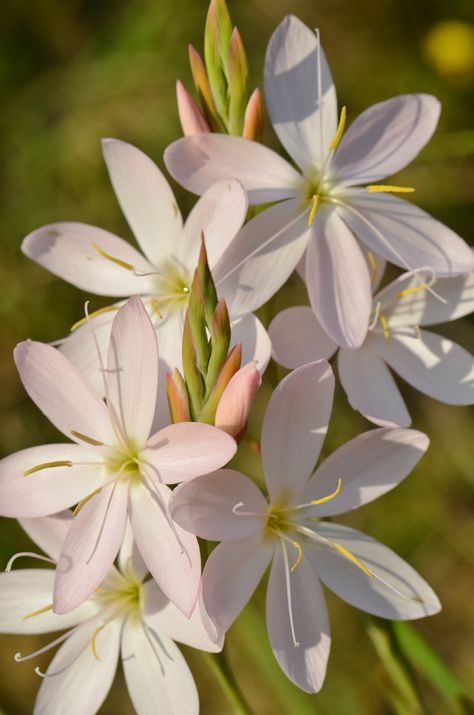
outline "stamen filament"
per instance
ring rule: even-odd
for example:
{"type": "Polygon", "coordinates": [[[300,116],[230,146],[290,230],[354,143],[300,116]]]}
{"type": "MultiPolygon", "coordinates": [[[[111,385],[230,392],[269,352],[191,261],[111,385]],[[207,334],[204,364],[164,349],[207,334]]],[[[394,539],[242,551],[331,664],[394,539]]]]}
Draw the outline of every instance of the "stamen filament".
{"type": "Polygon", "coordinates": [[[51,603],[28,614],[22,617],[22,621],[24,621],[49,611],[53,609],[53,604],[51,603]]]}
{"type": "Polygon", "coordinates": [[[104,624],[95,629],[95,630],[92,635],[90,643],[91,649],[95,659],[101,663],[101,659],[97,652],[96,645],[96,639],[99,633],[104,629],[106,624],[104,624]]]}
{"type": "Polygon", "coordinates": [[[135,271],[135,266],[121,259],[117,258],[106,252],[99,246],[95,243],[92,243],[92,247],[104,258],[121,267],[127,270],[131,271],[135,271]]]}
{"type": "Polygon", "coordinates": [[[76,322],[71,326],[70,331],[72,332],[81,326],[87,323],[90,318],[94,318],[104,313],[118,311],[118,306],[106,306],[96,310],[76,322]]]}
{"type": "Polygon", "coordinates": [[[308,226],[311,226],[313,222],[318,209],[320,204],[320,198],[318,194],[312,196],[312,204],[309,215],[308,220],[308,226]]]}
{"type": "Polygon", "coordinates": [[[378,272],[377,262],[376,261],[374,255],[372,251],[368,251],[368,259],[372,269],[371,284],[372,289],[375,285],[378,272]]]}
{"type": "Polygon", "coordinates": [[[40,464],[30,468],[23,473],[23,476],[28,476],[39,471],[46,469],[64,467],[73,467],[73,462],[69,460],[59,460],[57,461],[53,461],[40,464]]]}
{"type": "Polygon", "coordinates": [[[26,557],[35,558],[42,561],[56,565],[56,561],[48,557],[30,552],[19,552],[10,558],[5,569],[5,572],[10,572],[12,568],[13,564],[18,558],[22,557],[26,557]]]}
{"type": "Polygon", "coordinates": [[[382,326],[383,331],[385,340],[388,345],[390,341],[390,330],[388,324],[388,322],[385,316],[382,312],[379,312],[379,319],[382,326]]]}
{"type": "Polygon", "coordinates": [[[374,193],[380,192],[387,193],[410,193],[415,192],[415,187],[409,187],[389,185],[369,185],[365,187],[369,192],[374,193]]]}
{"type": "Polygon", "coordinates": [[[341,490],[342,486],[342,479],[339,477],[337,486],[335,490],[330,494],[324,497],[315,500],[311,500],[310,504],[314,505],[318,505],[326,503],[337,497],[341,490]]]}
{"type": "Polygon", "coordinates": [[[370,577],[374,578],[375,574],[369,569],[350,551],[345,547],[338,543],[334,542],[331,545],[343,556],[353,563],[367,575],[370,577]]]}
{"type": "Polygon", "coordinates": [[[98,488],[91,493],[80,501],[75,508],[73,512],[73,516],[75,517],[81,510],[91,499],[102,491],[102,488],[98,488]]]}
{"type": "Polygon", "coordinates": [[[163,316],[159,309],[159,305],[158,301],[156,297],[152,296],[149,301],[151,310],[156,314],[157,314],[159,318],[162,318],[163,316]]]}
{"type": "Polygon", "coordinates": [[[285,543],[282,538],[280,542],[282,550],[284,563],[285,578],[287,598],[290,626],[294,647],[299,647],[300,643],[296,639],[292,608],[292,598],[291,591],[290,574],[290,570],[288,560],[288,556],[285,545],[285,543]]]}
{"type": "Polygon", "coordinates": [[[335,150],[338,146],[344,132],[347,116],[347,111],[346,106],[342,106],[341,113],[338,126],[336,133],[331,141],[329,145],[329,150],[335,150]]]}
{"type": "Polygon", "coordinates": [[[32,659],[46,652],[70,637],[73,633],[77,631],[78,625],[60,636],[56,639],[34,652],[28,655],[24,656],[19,652],[15,654],[14,659],[17,662],[21,662],[32,659]]]}
{"type": "Polygon", "coordinates": [[[100,441],[88,436],[74,430],[71,430],[70,434],[74,437],[89,444],[93,446],[102,446],[105,444],[104,443],[100,441]]]}

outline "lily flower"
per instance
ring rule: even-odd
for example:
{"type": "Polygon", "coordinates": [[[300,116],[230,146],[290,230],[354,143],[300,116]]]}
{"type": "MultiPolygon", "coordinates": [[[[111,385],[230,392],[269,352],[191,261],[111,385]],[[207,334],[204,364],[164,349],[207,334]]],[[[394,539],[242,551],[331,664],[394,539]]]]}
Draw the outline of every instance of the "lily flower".
{"type": "MultiPolygon", "coordinates": [[[[433,276],[427,271],[418,271],[403,274],[376,294],[373,299],[371,316],[369,320],[367,336],[361,347],[353,350],[340,347],[337,359],[339,378],[352,407],[371,421],[382,426],[410,425],[411,418],[389,368],[420,392],[442,402],[455,405],[469,405],[474,403],[474,359],[470,353],[454,342],[435,333],[420,328],[452,320],[470,314],[474,308],[474,273],[439,280],[436,284],[436,296],[429,291],[433,276]]],[[[322,358],[329,359],[339,347],[325,332],[312,309],[304,306],[285,309],[275,317],[269,327],[273,348],[273,357],[280,364],[291,369],[322,358]]]]}
{"type": "Polygon", "coordinates": [[[243,138],[203,133],[176,141],[165,151],[165,163],[172,176],[190,191],[202,195],[216,180],[231,177],[239,180],[247,191],[250,203],[278,202],[248,223],[228,249],[214,272],[218,289],[231,291],[234,299],[229,308],[235,313],[256,309],[274,294],[296,267],[307,247],[307,284],[313,308],[328,335],[344,347],[358,348],[364,340],[371,306],[370,276],[357,238],[373,252],[408,271],[427,266],[440,277],[473,271],[474,259],[466,243],[458,235],[420,209],[395,195],[412,192],[413,188],[375,183],[408,165],[430,139],[436,127],[440,111],[438,99],[425,94],[406,94],[378,103],[361,114],[344,134],[347,112],[344,106],[338,119],[336,92],[328,65],[317,35],[294,16],[287,16],[277,28],[268,45],[265,62],[265,92],[267,107],[277,136],[299,170],[272,150],[243,138]]]}
{"type": "MultiPolygon", "coordinates": [[[[34,708],[34,715],[66,712],[72,715],[93,715],[98,712],[111,687],[120,656],[128,690],[136,712],[140,715],[159,712],[165,715],[199,714],[198,696],[193,677],[175,641],[210,652],[220,651],[222,644],[215,644],[208,634],[205,613],[198,605],[189,620],[169,601],[153,580],[146,580],[147,569],[136,548],[129,525],[119,554],[118,567],[111,567],[101,587],[83,605],[66,615],[56,615],[52,609],[54,569],[30,569],[10,570],[13,563],[22,553],[12,558],[6,572],[0,574],[0,631],[4,633],[33,634],[66,631],[51,642],[29,655],[15,654],[15,661],[21,662],[33,659],[61,644],[45,673],[37,667],[36,672],[43,679],[34,708]]],[[[22,526],[47,555],[36,558],[54,563],[60,557],[62,544],[73,521],[72,512],[63,512],[54,516],[22,520],[22,526]]]]}
{"type": "Polygon", "coordinates": [[[64,543],[56,573],[54,589],[54,612],[65,613],[79,606],[101,585],[119,550],[129,516],[137,546],[148,569],[167,596],[187,615],[194,610],[200,583],[200,556],[197,541],[173,523],[168,510],[171,491],[167,485],[196,477],[226,464],[236,451],[235,441],[227,434],[209,425],[185,422],[169,426],[150,434],[156,403],[158,372],[158,351],[155,331],[139,297],[135,296],[116,314],[113,322],[107,364],[103,369],[106,403],[59,351],[50,346],[30,341],[20,343],[15,350],[15,361],[25,388],[31,398],[54,425],[73,442],[33,447],[7,457],[0,462],[0,515],[17,518],[46,516],[77,504],[75,516],[64,543]]]}
{"type": "MultiPolygon", "coordinates": [[[[247,200],[245,192],[239,182],[228,180],[217,182],[196,204],[184,224],[176,200],[168,183],[158,167],[141,151],[128,143],[106,138],[101,144],[112,184],[123,212],[142,250],[144,256],[128,242],[100,228],[80,223],[54,223],[35,230],[23,240],[22,249],[27,256],[58,276],[81,289],[99,295],[125,297],[140,294],[159,336],[160,359],[168,369],[181,368],[181,346],[184,318],[194,271],[197,264],[203,233],[211,271],[238,231],[246,218],[247,200]]],[[[60,349],[99,391],[103,387],[91,332],[84,318],[73,326],[71,335],[63,341],[60,349]]],[[[233,342],[242,342],[245,362],[258,359],[260,369],[264,369],[270,357],[271,345],[265,330],[259,320],[252,314],[231,315],[233,342]]],[[[99,345],[106,351],[113,318],[121,302],[91,313],[90,317],[99,345]]],[[[219,297],[228,300],[231,296],[220,291],[219,297]]],[[[162,369],[163,383],[166,370],[162,369]]]]}
{"type": "Polygon", "coordinates": [[[205,609],[221,633],[226,631],[247,603],[267,568],[271,564],[266,603],[266,620],[271,645],[282,670],[297,685],[308,692],[318,691],[323,683],[330,646],[329,622],[321,582],[349,603],[370,613],[389,619],[415,619],[437,612],[440,607],[437,597],[423,579],[405,562],[385,546],[359,531],[323,519],[352,510],[377,498],[397,485],[415,466],[429,445],[427,435],[407,429],[377,429],[360,435],[337,450],[313,472],[325,437],[333,401],[334,377],[328,362],[321,361],[296,369],[282,381],[272,395],[264,419],[261,442],[262,464],[269,495],[267,500],[252,481],[237,471],[221,470],[180,486],[174,491],[170,508],[174,519],[184,528],[207,539],[222,541],[210,555],[203,572],[202,592],[205,609]]]}

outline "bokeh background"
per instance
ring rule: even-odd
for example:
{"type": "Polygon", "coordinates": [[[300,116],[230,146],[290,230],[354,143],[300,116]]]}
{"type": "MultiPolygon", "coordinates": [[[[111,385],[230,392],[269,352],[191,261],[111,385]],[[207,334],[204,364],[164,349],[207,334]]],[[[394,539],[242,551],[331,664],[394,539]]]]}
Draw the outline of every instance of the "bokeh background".
{"type": "MultiPolygon", "coordinates": [[[[162,168],[162,150],[180,134],[174,95],[175,79],[180,78],[191,88],[186,46],[190,41],[200,50],[207,4],[205,0],[8,0],[2,7],[0,34],[1,137],[0,186],[2,196],[0,274],[0,455],[58,438],[54,430],[25,396],[10,357],[15,343],[28,337],[48,341],[62,337],[82,314],[86,295],[55,278],[26,259],[20,252],[21,239],[37,226],[60,219],[94,223],[133,240],[110,187],[100,151],[100,137],[111,136],[132,142],[152,156],[162,168]]],[[[234,0],[229,8],[247,47],[254,86],[261,83],[264,50],[270,34],[285,14],[293,11],[311,26],[319,26],[341,102],[348,106],[349,121],[368,105],[402,92],[428,91],[441,98],[443,109],[439,130],[417,161],[393,182],[417,186],[416,202],[469,240],[469,209],[474,189],[474,132],[472,128],[474,48],[474,8],[470,0],[318,0],[234,0]]],[[[412,563],[435,588],[444,606],[442,613],[415,626],[470,695],[474,695],[473,628],[474,621],[473,414],[466,408],[449,408],[402,387],[417,427],[429,433],[432,444],[427,455],[406,482],[392,493],[343,520],[381,539],[412,563]]],[[[243,691],[257,715],[347,715],[473,712],[466,695],[463,706],[445,701],[423,675],[412,675],[420,697],[404,701],[396,687],[397,676],[389,661],[382,662],[374,646],[374,637],[381,649],[388,631],[369,630],[365,615],[328,595],[332,624],[333,646],[326,683],[320,695],[306,697],[282,677],[269,652],[262,616],[262,590],[227,637],[229,657],[243,691]]],[[[0,712],[9,715],[30,714],[39,683],[31,662],[15,664],[13,654],[32,651],[47,641],[47,637],[0,637],[0,712]]],[[[229,715],[230,708],[197,654],[186,651],[200,690],[203,715],[229,715]]],[[[324,452],[328,452],[370,425],[352,412],[340,392],[324,452]]],[[[3,568],[11,554],[29,547],[28,540],[14,521],[0,520],[0,564],[3,568]]],[[[268,320],[280,307],[305,301],[302,287],[296,276],[261,314],[268,320]]],[[[120,673],[102,714],[125,715],[133,711],[120,673]]],[[[443,328],[444,333],[473,348],[473,331],[466,320],[443,328]]],[[[194,199],[174,186],[185,213],[194,199]]],[[[263,389],[251,426],[254,430],[269,388],[263,389]]],[[[267,375],[267,386],[283,375],[274,365],[267,375]]],[[[264,140],[277,146],[267,124],[264,140]]],[[[104,304],[93,297],[92,310],[104,304]]],[[[49,656],[37,663],[44,668],[49,656]]]]}

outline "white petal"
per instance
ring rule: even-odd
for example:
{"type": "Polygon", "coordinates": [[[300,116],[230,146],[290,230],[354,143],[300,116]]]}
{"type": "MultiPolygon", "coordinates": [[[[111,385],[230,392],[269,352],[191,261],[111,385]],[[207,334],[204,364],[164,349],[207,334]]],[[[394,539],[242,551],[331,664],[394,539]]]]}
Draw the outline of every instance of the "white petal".
{"type": "Polygon", "coordinates": [[[369,273],[364,256],[353,234],[334,210],[322,210],[316,217],[313,227],[313,235],[308,247],[306,262],[306,281],[311,304],[318,319],[327,334],[342,347],[355,348],[361,345],[366,335],[372,303],[369,273]]]}
{"type": "Polygon", "coordinates": [[[346,393],[351,407],[376,424],[382,426],[407,426],[411,424],[411,419],[399,390],[390,371],[375,349],[370,347],[370,341],[367,341],[361,348],[354,350],[341,349],[338,355],[338,371],[341,384],[346,393]]]}
{"type": "Polygon", "coordinates": [[[321,359],[329,359],[337,349],[337,345],[325,332],[310,307],[304,306],[286,308],[274,318],[269,327],[269,333],[272,344],[274,359],[286,368],[293,369],[308,363],[321,359]]]}
{"type": "Polygon", "coordinates": [[[269,335],[260,320],[250,312],[249,314],[233,319],[231,318],[231,346],[241,342],[242,348],[242,366],[251,362],[256,361],[258,370],[263,374],[271,357],[271,343],[269,335]]]}
{"type": "Polygon", "coordinates": [[[158,633],[162,633],[176,641],[180,642],[195,648],[209,652],[219,652],[222,648],[222,642],[216,643],[212,640],[208,632],[207,616],[199,601],[190,618],[188,618],[168,600],[155,582],[151,580],[144,584],[141,592],[143,615],[145,622],[158,633]]]}
{"type": "Polygon", "coordinates": [[[119,569],[122,574],[140,582],[143,580],[148,570],[138,550],[136,543],[134,539],[130,521],[127,520],[124,536],[117,560],[119,569]]]}
{"type": "Polygon", "coordinates": [[[393,620],[404,620],[415,619],[434,614],[440,610],[439,600],[430,587],[417,573],[414,569],[387,547],[363,533],[337,524],[322,522],[317,524],[317,533],[333,543],[337,543],[346,549],[375,575],[371,577],[346,556],[334,549],[324,546],[307,548],[306,552],[319,576],[325,585],[350,604],[375,615],[393,620]]]}
{"type": "Polygon", "coordinates": [[[177,488],[173,493],[170,508],[174,520],[186,530],[208,540],[224,541],[244,538],[264,530],[268,504],[258,488],[250,479],[239,472],[229,469],[224,469],[196,479],[187,484],[177,488]],[[251,512],[257,516],[239,515],[238,512],[251,512]]]}
{"type": "Polygon", "coordinates": [[[214,276],[218,293],[226,300],[230,314],[235,316],[254,311],[269,299],[283,284],[294,270],[306,247],[310,236],[310,230],[307,225],[307,210],[298,199],[292,199],[275,205],[259,214],[244,226],[214,269],[214,276]]]}
{"type": "Polygon", "coordinates": [[[391,194],[371,193],[362,189],[346,190],[342,198],[346,206],[339,206],[337,211],[351,229],[368,248],[384,257],[389,261],[406,269],[428,268],[440,277],[470,272],[474,269],[474,255],[467,244],[453,231],[413,204],[391,194]]]}
{"type": "Polygon", "coordinates": [[[65,630],[80,623],[94,613],[94,607],[90,602],[84,604],[79,608],[65,615],[58,615],[49,610],[29,618],[24,618],[52,603],[54,578],[55,572],[51,568],[15,570],[0,573],[0,633],[30,634],[43,633],[61,630],[65,630]]]}
{"type": "Polygon", "coordinates": [[[63,644],[54,657],[47,671],[48,676],[43,681],[36,701],[33,715],[47,715],[67,713],[69,715],[80,715],[97,713],[105,699],[112,684],[116,671],[120,646],[120,637],[121,621],[114,620],[96,633],[95,648],[100,661],[95,658],[91,646],[94,631],[101,625],[101,620],[97,619],[82,627],[63,644]]]}
{"type": "Polygon", "coordinates": [[[315,167],[321,164],[326,155],[331,141],[336,133],[338,122],[336,93],[329,67],[322,49],[318,47],[317,35],[293,15],[288,15],[280,24],[271,37],[266,53],[265,64],[265,98],[273,126],[282,144],[299,167],[308,175],[314,173],[315,167]],[[321,89],[319,85],[319,74],[321,78],[321,89]]]}
{"type": "Polygon", "coordinates": [[[268,405],[264,419],[261,438],[262,464],[272,503],[289,497],[299,491],[313,471],[325,438],[332,408],[335,382],[332,370],[327,361],[320,361],[296,369],[284,378],[275,389],[268,405]]]}
{"type": "Polygon", "coordinates": [[[210,617],[218,629],[220,633],[226,632],[248,602],[258,585],[271,560],[273,553],[273,544],[271,540],[263,541],[260,535],[255,535],[239,540],[220,543],[213,551],[207,561],[203,572],[202,589],[204,605],[210,617]]]}
{"type": "Polygon", "coordinates": [[[301,183],[301,176],[291,165],[272,150],[259,143],[240,137],[207,133],[190,136],[173,142],[166,150],[164,156],[165,165],[174,179],[191,192],[201,195],[217,181],[232,179],[236,179],[245,187],[250,204],[259,204],[294,197],[299,194],[301,183]]]}
{"type": "Polygon", "coordinates": [[[56,561],[58,561],[64,541],[73,519],[71,510],[66,510],[53,515],[36,518],[27,518],[19,519],[19,523],[30,538],[34,542],[49,556],[56,561]]]}
{"type": "Polygon", "coordinates": [[[379,353],[392,369],[415,388],[435,399],[448,404],[469,405],[474,403],[474,358],[469,352],[450,340],[429,331],[421,330],[419,336],[397,332],[393,332],[388,343],[381,335],[373,335],[372,340],[379,353]]]}
{"type": "Polygon", "coordinates": [[[38,229],[27,236],[22,243],[22,251],[30,258],[54,274],[83,290],[99,295],[122,296],[152,292],[152,283],[150,277],[139,277],[133,272],[148,273],[154,270],[153,266],[134,248],[124,240],[98,227],[79,223],[70,222],[51,224],[38,229]],[[129,264],[124,266],[118,262],[129,264]]]}
{"type": "Polygon", "coordinates": [[[288,678],[304,691],[311,693],[319,691],[324,681],[330,646],[330,628],[324,595],[319,580],[309,562],[304,555],[295,571],[289,574],[291,598],[291,606],[289,605],[285,573],[285,565],[281,550],[279,547],[275,552],[267,590],[266,613],[267,627],[272,648],[280,666],[288,678]],[[294,642],[290,623],[290,608],[292,617],[297,646],[294,642]]]}
{"type": "Polygon", "coordinates": [[[188,617],[194,609],[198,595],[201,571],[199,546],[196,538],[185,531],[173,522],[168,510],[168,505],[172,492],[166,485],[155,485],[153,491],[143,485],[136,485],[131,490],[131,522],[134,535],[141,555],[151,574],[168,598],[188,617]]]}
{"type": "Polygon", "coordinates": [[[123,539],[126,523],[129,487],[127,483],[122,484],[117,482],[109,485],[93,497],[84,505],[76,516],[65,540],[57,567],[54,590],[54,609],[56,613],[67,613],[77,607],[93,594],[103,581],[112,566],[123,539]]]}
{"type": "Polygon", "coordinates": [[[301,503],[324,498],[336,491],[340,479],[341,481],[340,491],[334,498],[320,505],[312,507],[313,516],[330,516],[343,513],[356,508],[373,500],[397,486],[414,468],[427,449],[430,439],[424,434],[414,430],[401,428],[387,429],[381,428],[364,433],[349,441],[330,455],[316,471],[300,496],[301,503]]]}
{"type": "Polygon", "coordinates": [[[408,165],[417,155],[433,135],[440,114],[440,103],[435,97],[425,94],[408,94],[398,96],[369,107],[355,120],[341,140],[332,165],[332,175],[335,181],[344,186],[370,183],[391,175],[408,165]]]}
{"type": "Polygon", "coordinates": [[[162,633],[147,630],[138,622],[129,618],[123,627],[122,642],[122,661],[127,685],[133,705],[138,715],[156,715],[160,713],[168,715],[198,715],[199,705],[197,690],[191,673],[180,651],[173,641],[162,633]]]}
{"type": "Polygon", "coordinates": [[[177,258],[193,272],[198,260],[202,234],[204,237],[209,265],[212,269],[228,246],[234,238],[245,221],[247,210],[247,196],[241,184],[237,181],[228,179],[217,182],[208,189],[197,202],[186,220],[184,228],[184,237],[182,243],[178,248],[180,252],[177,258]]]}
{"type": "Polygon", "coordinates": [[[132,145],[113,139],[103,139],[103,152],[113,187],[122,210],[133,232],[143,251],[152,264],[158,267],[161,262],[174,254],[176,245],[182,241],[182,218],[174,196],[163,174],[148,156],[132,145]]]}

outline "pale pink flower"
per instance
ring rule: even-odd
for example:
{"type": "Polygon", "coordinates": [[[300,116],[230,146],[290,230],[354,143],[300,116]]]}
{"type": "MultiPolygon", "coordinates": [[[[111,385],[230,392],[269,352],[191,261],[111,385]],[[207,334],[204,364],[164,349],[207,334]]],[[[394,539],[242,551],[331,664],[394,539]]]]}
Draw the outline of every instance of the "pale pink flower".
{"type": "Polygon", "coordinates": [[[197,133],[210,132],[210,128],[203,114],[193,98],[186,89],[180,80],[177,80],[176,85],[177,104],[178,108],[180,122],[184,136],[189,136],[197,133]]]}
{"type": "MultiPolygon", "coordinates": [[[[0,574],[0,633],[35,634],[67,630],[63,634],[30,655],[15,654],[18,662],[34,659],[57,645],[62,644],[45,672],[35,669],[43,679],[34,708],[34,715],[49,715],[66,712],[70,715],[93,715],[99,710],[111,688],[120,656],[129,693],[138,715],[148,715],[159,712],[163,715],[197,715],[199,709],[198,696],[192,675],[174,640],[206,651],[219,651],[223,645],[210,639],[206,613],[199,605],[188,619],[169,601],[153,580],[144,581],[147,571],[133,541],[131,529],[128,525],[119,554],[118,567],[111,566],[101,587],[88,601],[65,616],[52,612],[54,569],[11,570],[0,574]]],[[[22,520],[22,525],[30,536],[49,556],[40,558],[53,563],[60,557],[62,544],[72,523],[71,511],[49,517],[22,520]]],[[[10,560],[9,568],[22,553],[10,560]]]]}
{"type": "Polygon", "coordinates": [[[210,555],[203,573],[203,597],[206,610],[221,633],[226,631],[250,598],[268,566],[272,564],[267,592],[266,620],[270,641],[277,660],[288,677],[302,689],[312,693],[320,689],[323,682],[330,645],[329,624],[321,582],[351,604],[375,615],[391,619],[414,619],[437,612],[440,607],[437,597],[423,579],[406,563],[385,546],[359,531],[323,520],[370,502],[396,486],[415,466],[429,445],[427,435],[407,429],[378,429],[360,435],[337,450],[313,472],[325,437],[333,400],[334,376],[326,360],[296,369],[283,380],[272,395],[264,419],[261,442],[262,464],[269,494],[268,501],[252,481],[234,470],[222,470],[180,486],[174,491],[170,508],[174,519],[184,528],[207,539],[223,541],[210,555]]]}
{"type": "Polygon", "coordinates": [[[245,430],[248,418],[253,402],[255,395],[261,384],[261,376],[254,362],[246,365],[239,370],[231,379],[225,389],[219,402],[216,412],[214,424],[232,436],[236,438],[245,430]]]}
{"type": "MultiPolygon", "coordinates": [[[[113,187],[123,212],[142,250],[144,256],[126,241],[98,227],[79,223],[54,223],[38,229],[25,238],[22,245],[23,252],[42,266],[81,289],[95,294],[122,297],[141,294],[159,337],[160,359],[168,369],[181,368],[182,330],[192,280],[201,247],[201,233],[205,238],[208,259],[211,271],[243,225],[247,210],[246,194],[239,182],[228,180],[217,182],[196,204],[184,224],[176,200],[166,179],[150,158],[132,145],[113,139],[104,139],[103,152],[113,187]]],[[[244,361],[258,360],[260,370],[264,370],[270,356],[271,346],[264,327],[253,314],[231,314],[233,344],[242,342],[244,361]]],[[[83,319],[59,348],[99,391],[103,388],[90,330],[83,319]]],[[[90,314],[99,345],[107,350],[113,316],[121,303],[90,314]]],[[[230,301],[233,295],[219,290],[219,297],[230,301]]],[[[162,369],[161,378],[163,383],[166,370],[162,369]]],[[[162,391],[163,405],[167,404],[162,391]]]]}
{"type": "Polygon", "coordinates": [[[377,181],[395,173],[410,163],[433,135],[441,107],[434,97],[424,94],[402,95],[374,105],[360,115],[344,135],[345,107],[338,122],[337,99],[332,77],[317,35],[293,15],[284,19],[270,40],[265,59],[265,98],[275,132],[300,171],[272,150],[243,138],[205,133],[178,140],[165,151],[165,163],[172,176],[188,189],[199,195],[218,179],[234,177],[246,188],[251,203],[279,202],[250,221],[226,252],[214,273],[219,288],[235,296],[230,304],[234,312],[254,310],[270,298],[291,274],[307,248],[307,282],[311,303],[326,332],[344,347],[359,347],[363,342],[371,306],[370,277],[357,239],[389,261],[409,270],[427,266],[440,277],[467,272],[474,268],[473,255],[460,237],[422,210],[388,192],[410,188],[372,185],[377,181]]]}
{"type": "MultiPolygon", "coordinates": [[[[404,273],[375,295],[366,339],[359,349],[340,348],[337,359],[339,377],[351,406],[373,422],[383,426],[410,425],[411,419],[389,367],[415,388],[435,399],[449,404],[464,405],[474,404],[474,358],[470,353],[452,341],[428,330],[419,328],[455,319],[471,313],[474,308],[474,273],[439,280],[435,285],[436,295],[430,293],[430,272],[404,273]]],[[[331,357],[339,347],[325,332],[311,308],[300,306],[285,309],[275,317],[269,328],[275,360],[286,367],[292,369],[318,359],[331,357]]]]}
{"type": "Polygon", "coordinates": [[[156,404],[158,373],[158,351],[155,331],[139,297],[135,296],[116,314],[113,322],[106,369],[104,373],[106,403],[59,351],[50,346],[30,341],[19,344],[15,350],[15,359],[23,384],[32,399],[55,426],[74,442],[33,447],[9,456],[0,462],[0,515],[12,517],[37,517],[55,513],[78,503],[79,509],[66,538],[58,564],[54,590],[54,611],[64,613],[77,607],[99,587],[115,558],[121,545],[128,515],[138,548],[150,572],[170,599],[186,614],[191,613],[196,602],[200,579],[200,555],[196,539],[174,525],[168,511],[171,490],[167,485],[193,478],[227,463],[236,451],[235,441],[221,430],[209,425],[185,422],[169,426],[150,434],[156,404]]]}

